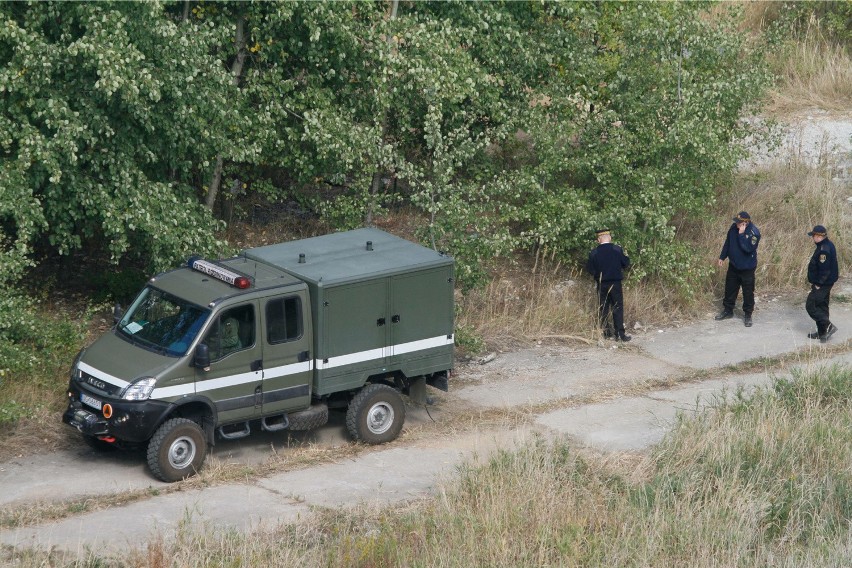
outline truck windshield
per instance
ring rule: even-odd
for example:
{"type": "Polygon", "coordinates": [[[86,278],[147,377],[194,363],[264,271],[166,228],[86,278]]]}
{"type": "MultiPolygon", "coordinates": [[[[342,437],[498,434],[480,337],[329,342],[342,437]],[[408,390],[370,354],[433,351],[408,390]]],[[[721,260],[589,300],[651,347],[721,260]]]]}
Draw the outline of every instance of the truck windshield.
{"type": "Polygon", "coordinates": [[[152,287],[148,286],[139,295],[117,326],[118,333],[132,342],[164,354],[183,357],[209,316],[209,311],[152,287]]]}

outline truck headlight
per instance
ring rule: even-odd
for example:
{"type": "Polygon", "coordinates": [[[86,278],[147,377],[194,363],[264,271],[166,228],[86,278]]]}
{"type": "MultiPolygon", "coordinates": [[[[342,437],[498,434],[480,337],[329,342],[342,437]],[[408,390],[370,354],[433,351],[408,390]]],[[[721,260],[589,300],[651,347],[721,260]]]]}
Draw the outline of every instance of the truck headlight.
{"type": "Polygon", "coordinates": [[[81,349],[75,358],[70,370],[70,381],[79,381],[82,375],[78,365],[85,350],[81,349]]]}
{"type": "Polygon", "coordinates": [[[145,377],[136,380],[130,384],[122,391],[120,396],[124,400],[140,401],[149,399],[156,383],[156,379],[152,377],[145,377]]]}

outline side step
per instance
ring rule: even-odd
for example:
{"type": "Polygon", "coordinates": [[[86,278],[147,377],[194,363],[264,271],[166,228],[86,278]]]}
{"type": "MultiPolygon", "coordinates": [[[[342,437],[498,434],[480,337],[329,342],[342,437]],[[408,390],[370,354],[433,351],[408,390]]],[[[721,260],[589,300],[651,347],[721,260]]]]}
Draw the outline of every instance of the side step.
{"type": "Polygon", "coordinates": [[[290,425],[287,414],[282,414],[276,415],[261,418],[261,428],[266,431],[273,432],[282,430],[288,428],[290,425]]]}
{"type": "MultiPolygon", "coordinates": [[[[227,431],[225,430],[226,426],[220,426],[218,429],[218,433],[222,438],[230,440],[240,439],[249,436],[251,432],[250,426],[248,421],[242,423],[243,430],[227,431]]],[[[237,427],[241,424],[236,424],[228,425],[227,427],[237,427]]]]}

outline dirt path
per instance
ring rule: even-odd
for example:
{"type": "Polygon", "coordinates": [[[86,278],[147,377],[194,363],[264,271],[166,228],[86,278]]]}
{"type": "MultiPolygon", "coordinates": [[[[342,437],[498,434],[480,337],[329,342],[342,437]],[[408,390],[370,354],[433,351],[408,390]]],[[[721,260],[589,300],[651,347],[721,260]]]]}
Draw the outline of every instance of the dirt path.
{"type": "Polygon", "coordinates": [[[740,166],[745,169],[759,169],[775,163],[786,163],[792,161],[799,161],[811,167],[823,166],[828,167],[835,182],[848,186],[852,179],[852,111],[845,113],[829,112],[818,109],[806,109],[794,115],[778,120],[780,140],[777,148],[756,147],[752,156],[740,166]]]}
{"type": "MultiPolygon", "coordinates": [[[[154,480],[144,466],[144,455],[129,453],[97,454],[83,445],[60,452],[23,458],[0,464],[0,506],[5,525],[0,532],[0,542],[6,545],[76,551],[87,547],[105,551],[141,547],[159,532],[167,537],[186,520],[215,528],[245,530],[303,518],[315,508],[395,503],[428,495],[464,461],[484,459],[499,448],[509,449],[534,437],[567,436],[600,451],[642,451],[661,439],[678,412],[694,412],[722,393],[768,385],[773,375],[788,374],[791,366],[852,362],[852,305],[833,304],[832,315],[840,330],[826,346],[805,337],[812,326],[799,300],[758,307],[753,328],[746,329],[739,320],[703,321],[675,329],[649,330],[627,345],[606,341],[582,348],[550,346],[499,354],[487,364],[472,363],[458,370],[448,394],[441,393],[430,409],[409,406],[404,436],[390,445],[369,448],[352,444],[346,436],[342,416],[334,416],[329,425],[304,437],[264,433],[240,441],[218,444],[200,479],[169,485],[154,480]],[[9,527],[12,518],[21,526],[9,527]]],[[[837,291],[849,294],[849,285],[837,291]]]]}

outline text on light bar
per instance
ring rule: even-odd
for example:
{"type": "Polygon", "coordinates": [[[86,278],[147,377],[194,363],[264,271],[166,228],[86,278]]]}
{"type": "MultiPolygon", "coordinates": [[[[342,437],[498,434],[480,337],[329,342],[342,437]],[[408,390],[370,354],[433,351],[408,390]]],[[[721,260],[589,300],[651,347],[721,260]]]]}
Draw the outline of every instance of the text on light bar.
{"type": "Polygon", "coordinates": [[[192,269],[202,272],[215,278],[230,284],[240,289],[247,289],[250,285],[250,280],[246,277],[223,268],[213,263],[204,260],[196,259],[191,259],[189,264],[192,269]]]}

